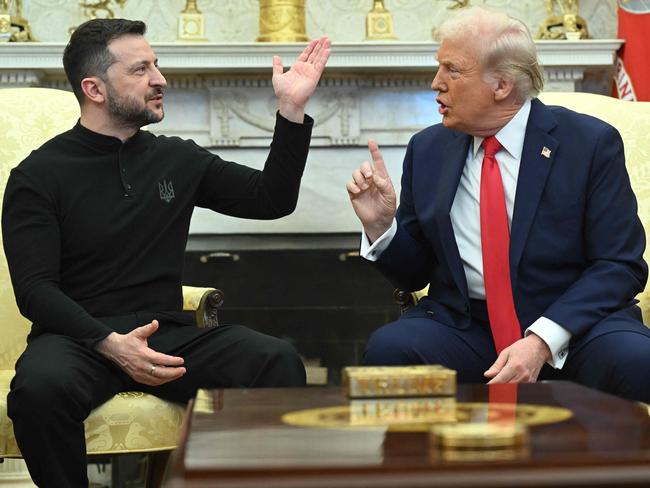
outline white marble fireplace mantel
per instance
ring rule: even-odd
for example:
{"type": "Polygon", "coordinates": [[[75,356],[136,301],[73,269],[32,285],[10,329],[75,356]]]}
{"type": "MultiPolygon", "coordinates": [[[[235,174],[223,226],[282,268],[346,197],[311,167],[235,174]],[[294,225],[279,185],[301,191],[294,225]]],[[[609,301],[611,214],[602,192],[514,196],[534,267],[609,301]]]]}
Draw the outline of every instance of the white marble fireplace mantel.
{"type": "MultiPolygon", "coordinates": [[[[334,43],[325,76],[308,106],[308,112],[315,120],[309,160],[303,179],[298,207],[294,214],[277,222],[242,221],[198,209],[193,218],[191,232],[196,233],[315,232],[349,232],[358,230],[358,223],[350,207],[344,186],[354,168],[367,157],[366,140],[374,137],[380,144],[394,181],[398,185],[405,146],[414,132],[441,120],[430,84],[437,65],[435,55],[439,44],[431,42],[370,42],[365,43],[334,43]]],[[[223,44],[201,43],[192,44],[154,43],[153,47],[169,85],[165,100],[166,117],[163,122],[150,128],[153,132],[190,138],[224,158],[262,168],[268,150],[277,104],[270,81],[273,55],[279,54],[288,67],[305,45],[298,44],[271,44],[253,43],[223,44]]],[[[546,75],[546,91],[579,91],[585,73],[590,70],[610,70],[622,40],[586,40],[582,41],[538,41],[537,47],[546,75]]],[[[64,77],[61,61],[64,43],[6,43],[0,45],[0,87],[41,86],[69,89],[64,77]]]]}
{"type": "MultiPolygon", "coordinates": [[[[249,72],[270,69],[270,60],[275,53],[282,56],[287,65],[302,49],[302,44],[237,43],[233,44],[195,43],[160,43],[152,45],[160,59],[162,67],[170,73],[188,73],[195,74],[249,72]]],[[[330,71],[367,70],[381,72],[389,71],[430,72],[437,65],[435,57],[439,44],[431,42],[367,42],[363,43],[335,43],[328,67],[330,71]]],[[[565,80],[569,83],[579,81],[585,69],[596,67],[607,67],[613,64],[614,54],[623,41],[614,39],[599,40],[563,41],[536,41],[541,62],[547,71],[550,80],[565,80]]],[[[61,57],[64,47],[64,43],[2,43],[0,47],[0,86],[35,85],[45,82],[48,76],[62,73],[61,57]]],[[[570,84],[562,89],[573,88],[570,84]]]]}

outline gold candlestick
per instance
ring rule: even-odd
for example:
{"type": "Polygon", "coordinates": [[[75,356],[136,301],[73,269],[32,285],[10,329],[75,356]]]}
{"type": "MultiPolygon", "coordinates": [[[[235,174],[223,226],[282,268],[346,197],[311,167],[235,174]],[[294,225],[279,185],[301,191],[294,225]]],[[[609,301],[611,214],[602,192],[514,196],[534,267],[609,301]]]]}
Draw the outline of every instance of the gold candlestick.
{"type": "Polygon", "coordinates": [[[35,41],[29,22],[22,16],[22,0],[0,0],[0,42],[26,42],[35,41]],[[12,2],[14,12],[12,15],[12,2]]]}
{"type": "Polygon", "coordinates": [[[198,7],[198,0],[187,0],[185,8],[181,13],[178,20],[178,31],[177,36],[178,40],[185,41],[204,42],[208,40],[205,37],[205,20],[204,16],[198,7]]]}
{"type": "Polygon", "coordinates": [[[309,40],[305,32],[305,15],[304,0],[260,0],[260,15],[259,19],[260,35],[257,39],[258,42],[301,42],[309,40]]]}
{"type": "Polygon", "coordinates": [[[366,22],[366,40],[396,40],[397,38],[394,34],[394,29],[392,16],[389,11],[385,8],[383,0],[374,0],[373,7],[371,11],[367,13],[366,22]]]}

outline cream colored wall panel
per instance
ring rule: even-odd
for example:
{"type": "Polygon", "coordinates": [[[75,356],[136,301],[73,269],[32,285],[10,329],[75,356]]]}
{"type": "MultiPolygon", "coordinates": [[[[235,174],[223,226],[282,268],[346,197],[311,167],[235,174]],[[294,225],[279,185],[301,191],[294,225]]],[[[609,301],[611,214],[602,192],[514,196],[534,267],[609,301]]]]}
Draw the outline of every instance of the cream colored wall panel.
{"type": "MultiPolygon", "coordinates": [[[[313,38],[327,33],[335,42],[359,42],[365,38],[365,16],[372,6],[372,0],[306,0],[306,33],[313,38]]],[[[212,42],[253,42],[258,34],[258,20],[259,2],[255,0],[199,0],[198,4],[206,19],[206,38],[212,42]]],[[[432,29],[443,21],[452,11],[447,8],[453,2],[446,0],[385,0],[385,6],[393,15],[396,36],[403,41],[431,41],[432,29]]],[[[78,25],[85,20],[83,10],[76,0],[24,0],[24,16],[31,22],[34,33],[40,41],[61,42],[67,40],[69,27],[78,25]]],[[[114,7],[116,16],[144,20],[148,24],[150,40],[156,42],[168,42],[176,40],[176,27],[178,15],[184,7],[186,0],[128,0],[124,8],[114,7]]],[[[582,0],[580,13],[587,21],[593,38],[614,38],[616,34],[616,0],[582,0]]],[[[471,0],[472,5],[486,5],[506,11],[525,21],[534,33],[547,14],[542,0],[471,0]]]]}

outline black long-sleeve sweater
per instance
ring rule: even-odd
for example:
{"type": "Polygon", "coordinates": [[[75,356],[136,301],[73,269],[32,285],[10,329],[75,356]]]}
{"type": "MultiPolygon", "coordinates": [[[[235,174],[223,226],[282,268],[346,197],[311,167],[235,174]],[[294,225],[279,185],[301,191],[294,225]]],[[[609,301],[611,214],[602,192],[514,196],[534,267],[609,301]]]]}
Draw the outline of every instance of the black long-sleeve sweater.
{"type": "Polygon", "coordinates": [[[33,322],[31,337],[46,332],[65,334],[92,346],[113,330],[97,318],[140,312],[174,311],[183,309],[181,285],[183,258],[193,207],[199,206],[237,217],[259,219],[274,219],[290,214],[296,206],[300,181],[307,157],[313,120],[307,116],[304,124],[294,124],[278,114],[273,142],[263,171],[225,161],[190,141],[140,131],[123,143],[119,139],[90,131],[78,123],[74,128],[52,139],[33,152],[11,172],[5,192],[2,214],[4,248],[18,305],[22,314],[33,322]]]}

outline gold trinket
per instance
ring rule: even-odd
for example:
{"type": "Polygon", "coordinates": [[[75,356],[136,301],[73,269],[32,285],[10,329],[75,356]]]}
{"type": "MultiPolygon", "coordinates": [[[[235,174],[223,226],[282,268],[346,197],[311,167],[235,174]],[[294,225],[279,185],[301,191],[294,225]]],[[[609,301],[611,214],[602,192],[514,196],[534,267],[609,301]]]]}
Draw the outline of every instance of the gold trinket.
{"type": "Polygon", "coordinates": [[[456,391],[456,372],[438,365],[420,365],[416,366],[391,366],[369,367],[347,367],[343,369],[343,387],[348,397],[353,398],[430,396],[449,395],[454,395],[456,391]]]}
{"type": "Polygon", "coordinates": [[[507,423],[469,423],[459,423],[435,425],[430,428],[430,440],[433,445],[441,449],[510,449],[525,444],[528,440],[528,429],[524,424],[515,422],[507,423]]]}
{"type": "Polygon", "coordinates": [[[394,34],[394,29],[392,16],[389,11],[385,8],[383,0],[374,0],[373,7],[366,17],[366,40],[396,40],[397,38],[394,34]]]}

